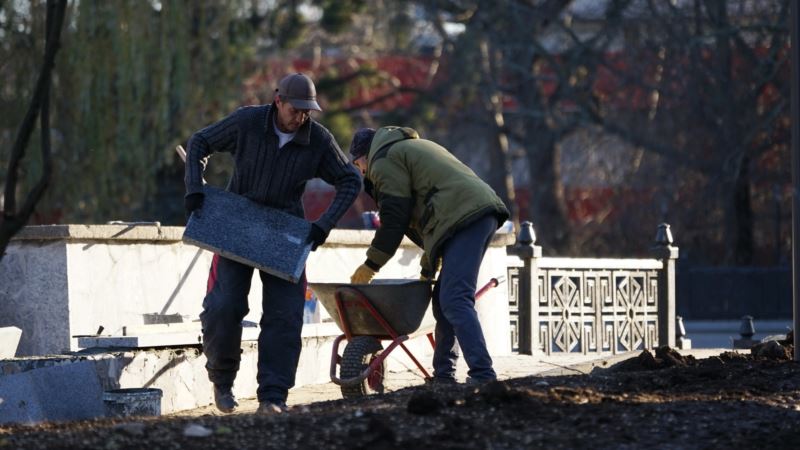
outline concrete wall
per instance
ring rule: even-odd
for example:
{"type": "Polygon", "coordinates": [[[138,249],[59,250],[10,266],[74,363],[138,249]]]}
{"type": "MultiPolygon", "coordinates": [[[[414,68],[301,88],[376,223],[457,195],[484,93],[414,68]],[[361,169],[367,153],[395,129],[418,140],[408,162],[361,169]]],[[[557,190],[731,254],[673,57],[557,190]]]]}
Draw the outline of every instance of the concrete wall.
{"type": "Polygon", "coordinates": [[[49,240],[43,241],[12,241],[0,263],[0,327],[14,326],[23,330],[17,350],[17,355],[40,355],[65,349],[69,342],[70,330],[68,324],[69,305],[66,245],[62,242],[49,240]]]}
{"type": "MultiPolygon", "coordinates": [[[[77,350],[77,340],[73,336],[95,334],[100,326],[104,327],[103,334],[120,334],[123,326],[144,324],[143,314],[181,314],[185,321],[198,321],[212,254],[181,242],[183,227],[164,227],[148,225],[61,225],[27,227],[15,237],[0,264],[0,326],[16,326],[23,330],[17,356],[52,354],[77,350]]],[[[322,282],[347,282],[350,275],[363,261],[374,232],[362,230],[333,230],[326,244],[311,255],[307,263],[308,280],[322,282]]],[[[510,344],[506,284],[491,292],[478,303],[478,312],[485,329],[490,352],[497,354],[510,354],[510,344]]],[[[421,252],[412,242],[405,240],[391,262],[379,273],[378,278],[418,278],[421,252]]],[[[513,236],[498,234],[484,261],[478,280],[481,285],[493,277],[505,274],[505,246],[513,242],[513,236]]],[[[255,272],[250,295],[250,312],[245,319],[257,323],[261,314],[261,284],[255,272]]]]}

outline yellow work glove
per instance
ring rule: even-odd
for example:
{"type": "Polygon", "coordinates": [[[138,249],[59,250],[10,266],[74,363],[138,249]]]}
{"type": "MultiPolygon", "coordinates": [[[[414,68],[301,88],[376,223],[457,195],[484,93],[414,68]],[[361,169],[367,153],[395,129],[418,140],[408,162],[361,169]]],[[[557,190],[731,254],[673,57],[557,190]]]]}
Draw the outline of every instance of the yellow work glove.
{"type": "Polygon", "coordinates": [[[361,264],[356,270],[351,277],[351,284],[368,284],[372,280],[376,273],[376,271],[372,269],[365,264],[361,264]]]}
{"type": "Polygon", "coordinates": [[[420,281],[433,281],[436,275],[441,269],[441,258],[437,258],[435,269],[431,269],[427,263],[427,254],[422,256],[421,264],[420,281]]]}

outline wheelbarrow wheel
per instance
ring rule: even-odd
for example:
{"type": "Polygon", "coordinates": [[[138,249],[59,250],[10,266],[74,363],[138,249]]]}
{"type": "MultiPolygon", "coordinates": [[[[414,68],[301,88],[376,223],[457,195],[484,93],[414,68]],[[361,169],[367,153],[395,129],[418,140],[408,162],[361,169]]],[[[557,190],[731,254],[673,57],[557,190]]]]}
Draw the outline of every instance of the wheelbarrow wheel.
{"type": "MultiPolygon", "coordinates": [[[[348,342],[343,352],[341,362],[340,379],[357,378],[382,351],[383,347],[378,339],[368,336],[357,336],[348,342]]],[[[383,393],[386,373],[386,359],[360,383],[340,386],[344,398],[355,398],[377,393],[383,393]]]]}

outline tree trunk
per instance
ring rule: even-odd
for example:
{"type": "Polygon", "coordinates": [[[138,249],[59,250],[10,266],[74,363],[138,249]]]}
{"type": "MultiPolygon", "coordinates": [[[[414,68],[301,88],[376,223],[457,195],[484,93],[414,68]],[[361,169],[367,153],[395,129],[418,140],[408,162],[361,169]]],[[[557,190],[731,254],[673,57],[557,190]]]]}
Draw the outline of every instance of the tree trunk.
{"type": "Polygon", "coordinates": [[[482,39],[480,45],[480,49],[482,73],[482,86],[481,93],[485,110],[487,114],[488,132],[488,143],[490,167],[490,184],[507,206],[511,214],[511,219],[518,228],[519,222],[519,210],[516,200],[514,183],[507,135],[504,129],[505,125],[503,115],[502,93],[495,87],[492,66],[492,53],[487,39],[482,39]]]}
{"type": "Polygon", "coordinates": [[[525,147],[528,159],[530,184],[531,200],[530,210],[532,215],[531,220],[537,235],[537,241],[548,248],[558,252],[566,250],[570,241],[570,233],[567,218],[563,185],[561,181],[560,159],[558,154],[556,135],[543,124],[532,123],[526,127],[525,147]]]}
{"type": "Polygon", "coordinates": [[[48,0],[47,5],[46,36],[45,55],[31,102],[18,132],[11,153],[5,189],[4,206],[0,220],[0,261],[12,237],[27,223],[49,182],[52,170],[52,159],[50,149],[49,98],[52,74],[56,54],[60,45],[60,36],[66,8],[66,0],[48,0]],[[40,179],[27,196],[21,208],[17,209],[16,204],[17,179],[19,169],[36,122],[37,118],[41,119],[41,127],[42,174],[40,179]]]}
{"type": "MultiPolygon", "coordinates": [[[[726,233],[724,240],[727,249],[725,262],[741,265],[748,265],[752,263],[753,253],[753,215],[750,199],[750,186],[748,149],[741,146],[748,145],[742,133],[739,121],[742,113],[735,101],[731,101],[731,96],[734,91],[732,78],[733,66],[732,42],[729,34],[720,32],[716,35],[714,58],[716,92],[713,98],[715,115],[719,118],[718,132],[720,140],[718,148],[722,150],[722,156],[726,162],[732,162],[731,167],[723,167],[723,176],[732,180],[728,199],[733,203],[726,207],[726,233]]],[[[725,0],[708,0],[706,5],[709,15],[716,30],[727,30],[730,26],[727,8],[729,3],[725,0]]]]}

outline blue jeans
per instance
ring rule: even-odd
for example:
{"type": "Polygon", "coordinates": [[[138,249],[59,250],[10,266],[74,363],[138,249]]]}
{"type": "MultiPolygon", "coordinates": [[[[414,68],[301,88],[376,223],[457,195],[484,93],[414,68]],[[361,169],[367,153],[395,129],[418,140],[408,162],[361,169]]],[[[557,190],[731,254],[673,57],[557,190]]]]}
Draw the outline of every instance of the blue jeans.
{"type": "MultiPolygon", "coordinates": [[[[301,338],[306,281],[305,272],[298,283],[293,283],[263,272],[259,272],[262,283],[262,313],[258,343],[258,387],[257,394],[259,401],[285,402],[290,388],[294,385],[301,347],[301,338]]],[[[249,311],[248,297],[254,268],[215,255],[208,283],[208,292],[203,302],[203,310],[200,316],[203,330],[203,351],[207,359],[206,366],[211,383],[232,386],[240,365],[241,349],[242,321],[249,311]]]]}
{"type": "Polygon", "coordinates": [[[477,381],[484,381],[496,379],[496,374],[492,367],[492,361],[487,349],[481,326],[475,308],[475,294],[478,274],[482,260],[491,239],[497,229],[498,223],[494,215],[487,215],[460,230],[446,241],[442,247],[442,269],[434,287],[433,296],[433,312],[436,319],[435,337],[436,343],[433,359],[434,377],[441,378],[454,378],[458,353],[457,340],[469,368],[468,376],[477,381]]]}

